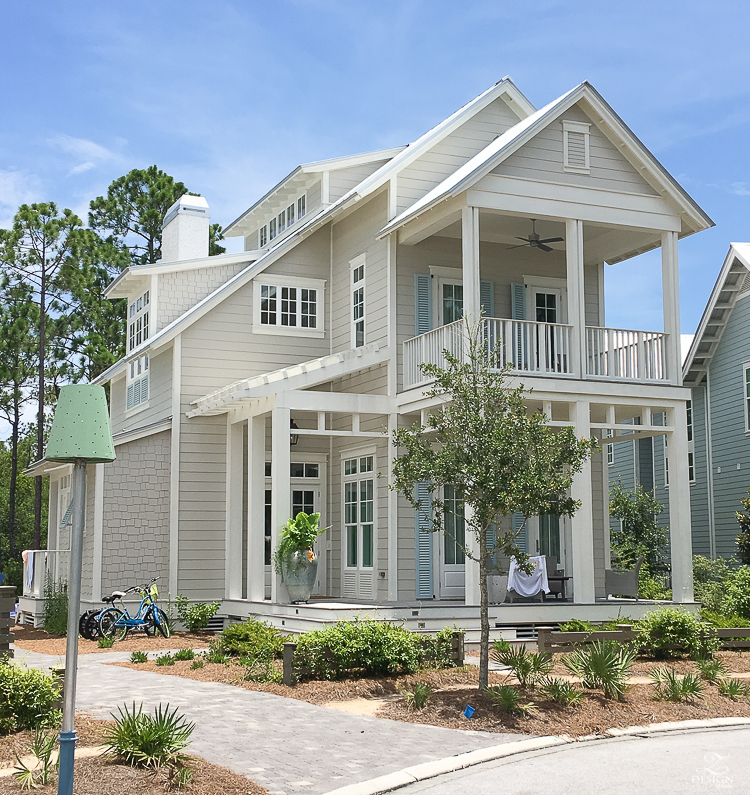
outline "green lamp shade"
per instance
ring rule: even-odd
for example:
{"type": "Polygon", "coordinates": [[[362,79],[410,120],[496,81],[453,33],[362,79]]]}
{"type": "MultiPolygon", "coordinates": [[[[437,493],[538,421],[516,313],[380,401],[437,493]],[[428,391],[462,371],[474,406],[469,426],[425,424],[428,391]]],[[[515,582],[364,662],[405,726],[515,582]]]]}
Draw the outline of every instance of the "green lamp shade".
{"type": "Polygon", "coordinates": [[[45,456],[48,461],[73,462],[78,459],[96,463],[114,461],[115,454],[104,387],[92,385],[68,385],[61,388],[50,432],[45,456]]]}

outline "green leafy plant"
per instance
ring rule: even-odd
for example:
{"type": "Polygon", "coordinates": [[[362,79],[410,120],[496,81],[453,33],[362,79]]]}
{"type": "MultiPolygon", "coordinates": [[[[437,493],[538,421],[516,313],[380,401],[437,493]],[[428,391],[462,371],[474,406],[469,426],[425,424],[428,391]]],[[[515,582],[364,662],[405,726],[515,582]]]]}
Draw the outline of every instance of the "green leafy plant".
{"type": "Polygon", "coordinates": [[[583,691],[567,680],[559,678],[546,678],[540,683],[539,692],[544,696],[557,703],[568,706],[576,706],[581,703],[585,695],[583,691]]]}
{"type": "Polygon", "coordinates": [[[63,636],[67,635],[68,603],[67,585],[64,580],[54,581],[51,574],[46,572],[43,593],[44,602],[43,629],[51,635],[63,636]]]}
{"type": "Polygon", "coordinates": [[[489,654],[492,660],[510,668],[522,688],[533,687],[536,683],[549,674],[554,666],[554,661],[551,654],[544,652],[535,653],[529,652],[522,646],[514,648],[504,641],[495,641],[489,654]]]}
{"type": "Polygon", "coordinates": [[[750,698],[750,683],[736,678],[725,678],[720,680],[716,683],[719,694],[734,701],[740,698],[750,698]]]}
{"type": "Polygon", "coordinates": [[[583,687],[603,689],[606,698],[622,700],[627,688],[627,679],[636,656],[635,649],[612,642],[602,642],[598,641],[587,647],[578,648],[562,657],[562,662],[569,671],[581,678],[583,687]]]}
{"type": "Polygon", "coordinates": [[[668,547],[668,534],[666,529],[658,526],[657,517],[663,510],[663,506],[656,500],[652,492],[646,491],[639,485],[634,491],[625,488],[620,482],[611,488],[609,511],[611,516],[620,520],[612,530],[611,545],[613,560],[617,565],[625,569],[633,568],[640,555],[644,556],[646,566],[652,571],[663,568],[666,563],[666,554],[668,547]]]}
{"type": "Polygon", "coordinates": [[[217,639],[217,645],[224,653],[233,656],[251,656],[267,649],[276,657],[281,657],[285,638],[280,631],[265,622],[253,618],[249,618],[241,623],[233,623],[226,626],[217,639]]]}
{"type": "Polygon", "coordinates": [[[726,592],[722,604],[722,612],[728,615],[735,615],[745,619],[750,619],[750,565],[744,565],[738,568],[738,569],[726,583],[726,592]]]}
{"type": "Polygon", "coordinates": [[[188,598],[182,595],[178,595],[175,599],[178,618],[188,631],[193,632],[203,630],[207,628],[210,621],[218,611],[220,606],[220,602],[202,603],[197,603],[191,606],[188,598]]]}
{"type": "Polygon", "coordinates": [[[415,682],[412,686],[401,691],[403,697],[408,709],[422,710],[426,706],[431,695],[434,691],[432,685],[427,682],[415,682]]]}
{"type": "Polygon", "coordinates": [[[206,662],[222,664],[227,662],[229,658],[217,641],[212,640],[207,651],[204,656],[206,662]]]}
{"type": "Polygon", "coordinates": [[[452,646],[454,633],[459,632],[458,628],[454,625],[453,627],[445,627],[433,635],[420,635],[422,657],[424,666],[440,669],[462,666],[463,662],[454,659],[452,646]]]}
{"type": "Polygon", "coordinates": [[[498,707],[504,712],[510,715],[527,716],[535,710],[533,703],[529,702],[523,702],[524,695],[519,689],[511,685],[498,685],[487,688],[485,692],[493,705],[498,707]]]}
{"type": "Polygon", "coordinates": [[[636,624],[639,634],[637,641],[638,646],[641,651],[659,659],[667,659],[687,654],[693,658],[711,657],[720,646],[720,642],[710,626],[682,608],[665,607],[649,613],[636,624]]]}
{"type": "Polygon", "coordinates": [[[281,531],[277,547],[273,554],[273,563],[275,571],[280,574],[283,560],[288,560],[294,551],[303,550],[309,550],[312,555],[312,548],[318,536],[328,528],[319,528],[320,513],[308,514],[300,511],[294,518],[290,518],[281,531]]]}
{"type": "Polygon", "coordinates": [[[745,628],[750,627],[750,620],[736,615],[730,616],[707,610],[701,610],[701,619],[708,624],[721,628],[745,628]]]}
{"type": "Polygon", "coordinates": [[[246,669],[243,678],[247,681],[266,682],[281,683],[283,679],[282,672],[275,666],[273,655],[267,650],[263,650],[255,655],[242,657],[240,658],[239,663],[246,669]]]}
{"type": "Polygon", "coordinates": [[[31,767],[27,766],[16,754],[17,764],[13,776],[19,783],[22,789],[35,789],[50,783],[59,764],[52,759],[57,741],[57,733],[47,728],[36,728],[33,733],[30,749],[31,754],[35,757],[35,761],[31,767]]]}
{"type": "Polygon", "coordinates": [[[654,700],[664,700],[678,703],[685,702],[692,703],[703,695],[705,687],[699,675],[688,673],[681,677],[672,669],[662,666],[651,671],[649,675],[656,685],[654,696],[654,700]]]}
{"type": "Polygon", "coordinates": [[[736,537],[736,542],[737,546],[736,555],[744,565],[750,565],[750,489],[748,489],[748,497],[741,499],[742,510],[736,512],[735,516],[737,521],[740,526],[740,532],[736,537]]]}
{"type": "Polygon", "coordinates": [[[201,669],[204,667],[204,663],[202,659],[196,659],[194,660],[193,660],[190,666],[191,671],[192,670],[196,670],[201,669]]]}
{"type": "Polygon", "coordinates": [[[184,753],[196,724],[190,722],[175,709],[170,711],[168,703],[165,708],[160,705],[155,709],[153,715],[145,714],[141,705],[137,709],[134,702],[131,711],[126,704],[124,708],[118,708],[118,714],[112,716],[116,724],[108,730],[104,739],[107,746],[107,752],[111,757],[134,767],[147,768],[184,768],[190,759],[184,753]]]}
{"type": "Polygon", "coordinates": [[[183,648],[175,652],[173,656],[175,661],[192,661],[195,657],[195,651],[191,648],[183,648]]]}
{"type": "Polygon", "coordinates": [[[98,638],[97,644],[99,648],[113,648],[115,641],[115,637],[108,637],[102,636],[98,638]]]}
{"type": "Polygon", "coordinates": [[[709,611],[720,613],[722,606],[726,582],[733,576],[733,568],[722,558],[711,558],[700,555],[693,555],[693,564],[694,594],[696,601],[702,604],[702,612],[709,611]]]}
{"type": "Polygon", "coordinates": [[[133,651],[130,658],[130,662],[136,664],[144,663],[148,661],[148,656],[146,652],[140,651],[133,651]]]}
{"type": "Polygon", "coordinates": [[[155,660],[157,666],[172,666],[175,662],[175,658],[170,653],[166,652],[166,653],[157,656],[155,660]]]}
{"type": "Polygon", "coordinates": [[[698,659],[696,662],[701,678],[713,684],[728,674],[728,668],[722,660],[715,658],[698,659]]]}
{"type": "Polygon", "coordinates": [[[192,782],[193,774],[192,770],[188,767],[182,767],[174,766],[172,767],[164,767],[151,770],[149,776],[156,783],[162,783],[164,787],[165,791],[177,791],[185,788],[192,782]]]}
{"type": "Polygon", "coordinates": [[[36,669],[27,667],[22,664],[13,664],[6,658],[1,658],[0,663],[0,732],[9,733],[20,730],[56,726],[62,718],[57,706],[60,695],[60,686],[56,677],[36,669]]]}
{"type": "Polygon", "coordinates": [[[652,600],[657,601],[661,600],[666,601],[671,601],[672,597],[672,589],[666,587],[662,579],[658,578],[651,573],[645,561],[639,572],[639,580],[638,591],[640,599],[652,600]]]}

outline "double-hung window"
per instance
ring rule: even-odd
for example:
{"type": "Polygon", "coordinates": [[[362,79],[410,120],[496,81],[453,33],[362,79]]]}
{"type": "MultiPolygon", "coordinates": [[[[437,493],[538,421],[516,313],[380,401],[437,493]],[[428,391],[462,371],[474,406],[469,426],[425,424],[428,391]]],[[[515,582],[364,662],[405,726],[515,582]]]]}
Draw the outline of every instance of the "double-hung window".
{"type": "Polygon", "coordinates": [[[150,303],[150,291],[147,290],[140,296],[130,303],[128,313],[128,351],[135,349],[148,339],[149,335],[150,303]]]}
{"type": "Polygon", "coordinates": [[[364,254],[359,256],[350,262],[351,286],[351,343],[353,348],[365,346],[365,301],[366,293],[365,270],[366,263],[364,254]]]}
{"type": "MultiPolygon", "coordinates": [[[[129,303],[128,311],[128,352],[136,349],[148,340],[150,332],[151,311],[150,292],[148,290],[129,303]]],[[[130,362],[128,366],[126,385],[126,409],[130,410],[146,402],[149,395],[149,355],[145,354],[130,362]]]]}
{"type": "Polygon", "coordinates": [[[297,279],[273,280],[269,279],[256,282],[255,322],[253,328],[254,333],[279,333],[294,332],[316,336],[323,336],[323,306],[325,282],[321,280],[297,279]]]}

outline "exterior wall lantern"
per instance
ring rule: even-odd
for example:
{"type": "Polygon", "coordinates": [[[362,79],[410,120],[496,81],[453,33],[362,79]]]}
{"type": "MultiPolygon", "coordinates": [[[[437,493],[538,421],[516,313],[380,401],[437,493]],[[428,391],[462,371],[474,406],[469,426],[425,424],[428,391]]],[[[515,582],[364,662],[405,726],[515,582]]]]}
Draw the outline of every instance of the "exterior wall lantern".
{"type": "MultiPolygon", "coordinates": [[[[299,434],[292,432],[290,435],[290,443],[292,447],[297,444],[299,440],[299,434]]],[[[295,419],[290,419],[290,427],[292,431],[299,430],[298,426],[294,420],[295,419]]]]}
{"type": "Polygon", "coordinates": [[[74,726],[78,647],[78,619],[80,611],[83,537],[85,518],[86,467],[88,463],[101,463],[114,461],[115,454],[104,387],[88,385],[68,385],[61,388],[45,454],[46,460],[74,464],[70,568],[68,586],[68,623],[67,630],[63,716],[60,741],[58,795],[72,795],[73,787],[76,734],[74,726]]]}

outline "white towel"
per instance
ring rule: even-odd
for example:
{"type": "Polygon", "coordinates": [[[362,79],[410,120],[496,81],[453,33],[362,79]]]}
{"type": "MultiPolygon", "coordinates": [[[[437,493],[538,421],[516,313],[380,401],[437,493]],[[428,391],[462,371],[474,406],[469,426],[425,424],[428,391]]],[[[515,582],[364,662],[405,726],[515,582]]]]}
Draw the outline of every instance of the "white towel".
{"type": "Polygon", "coordinates": [[[31,590],[33,584],[34,574],[34,557],[33,551],[25,550],[22,553],[23,562],[26,563],[26,584],[27,590],[31,590]]]}
{"type": "Polygon", "coordinates": [[[511,558],[509,567],[508,582],[508,589],[514,591],[524,597],[531,597],[542,591],[546,593],[550,592],[548,581],[545,555],[528,557],[533,569],[531,575],[528,575],[519,568],[515,558],[511,558]]]}

